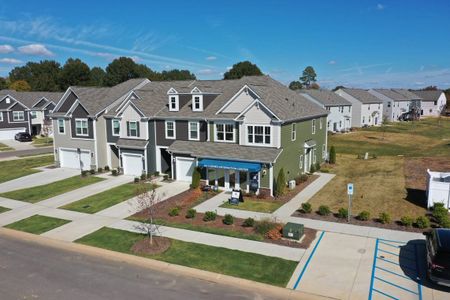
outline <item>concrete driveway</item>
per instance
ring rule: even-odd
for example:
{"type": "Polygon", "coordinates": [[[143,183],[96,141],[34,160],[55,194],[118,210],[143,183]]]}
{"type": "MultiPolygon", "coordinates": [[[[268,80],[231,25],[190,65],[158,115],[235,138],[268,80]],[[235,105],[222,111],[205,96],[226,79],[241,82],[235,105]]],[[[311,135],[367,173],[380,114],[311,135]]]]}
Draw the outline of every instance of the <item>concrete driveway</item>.
{"type": "Polygon", "coordinates": [[[33,142],[20,142],[13,139],[11,140],[1,140],[1,144],[2,143],[16,150],[27,150],[34,149],[36,148],[32,145],[30,144],[33,142]]]}

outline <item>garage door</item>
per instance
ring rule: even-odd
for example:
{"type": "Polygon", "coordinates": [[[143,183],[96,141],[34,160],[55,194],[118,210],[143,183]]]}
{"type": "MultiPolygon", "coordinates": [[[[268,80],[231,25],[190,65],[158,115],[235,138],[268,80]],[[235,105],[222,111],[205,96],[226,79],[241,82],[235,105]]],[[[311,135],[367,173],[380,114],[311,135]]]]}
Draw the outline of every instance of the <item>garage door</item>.
{"type": "MultiPolygon", "coordinates": [[[[60,163],[61,167],[77,169],[81,168],[80,167],[80,156],[77,152],[77,149],[60,149],[59,151],[60,163]]],[[[81,150],[81,161],[82,169],[85,170],[90,170],[91,166],[91,158],[90,151],[88,150],[81,150]]]]}
{"type": "Polygon", "coordinates": [[[143,172],[143,159],[142,161],[143,155],[122,153],[122,161],[124,174],[126,175],[141,176],[143,172]]]}
{"type": "Polygon", "coordinates": [[[192,180],[192,176],[195,166],[194,159],[184,158],[176,158],[176,176],[177,180],[182,181],[191,182],[192,180]]]}
{"type": "Polygon", "coordinates": [[[0,140],[3,140],[14,139],[15,134],[21,132],[25,132],[26,130],[26,128],[16,128],[12,129],[0,129],[0,140]]]}

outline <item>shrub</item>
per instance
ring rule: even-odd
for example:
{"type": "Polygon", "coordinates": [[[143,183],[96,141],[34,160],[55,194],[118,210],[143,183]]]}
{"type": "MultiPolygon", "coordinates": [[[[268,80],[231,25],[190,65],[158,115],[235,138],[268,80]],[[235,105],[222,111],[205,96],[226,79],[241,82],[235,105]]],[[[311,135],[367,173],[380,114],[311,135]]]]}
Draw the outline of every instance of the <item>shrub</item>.
{"type": "Polygon", "coordinates": [[[443,220],[440,224],[441,227],[444,228],[450,228],[450,218],[447,217],[447,218],[443,220]]]}
{"type": "Polygon", "coordinates": [[[310,203],[306,202],[301,204],[301,208],[303,213],[307,213],[308,214],[312,212],[312,205],[310,203]]]}
{"type": "Polygon", "coordinates": [[[274,227],[267,232],[266,237],[272,240],[277,240],[281,239],[282,235],[281,230],[282,232],[282,225],[278,224],[277,223],[274,227]]]}
{"type": "Polygon", "coordinates": [[[442,224],[446,224],[446,223],[450,222],[447,209],[444,207],[443,203],[435,203],[433,207],[433,214],[432,212],[433,217],[438,224],[442,226],[442,224]]]}
{"type": "Polygon", "coordinates": [[[383,213],[380,213],[379,218],[380,223],[384,224],[388,224],[391,223],[391,218],[389,214],[385,212],[381,212],[383,213]]]}
{"type": "Polygon", "coordinates": [[[118,174],[118,170],[117,169],[113,169],[111,172],[113,176],[117,176],[118,174]]]}
{"type": "Polygon", "coordinates": [[[104,167],[104,169],[106,172],[110,171],[110,167],[108,165],[104,167]]]}
{"type": "Polygon", "coordinates": [[[212,211],[208,211],[204,213],[203,221],[207,222],[212,221],[214,221],[215,220],[217,216],[216,212],[212,211]]]}
{"type": "Polygon", "coordinates": [[[413,225],[414,221],[414,219],[412,217],[408,216],[403,216],[400,221],[403,226],[410,227],[413,225]]]}
{"type": "Polygon", "coordinates": [[[329,207],[325,205],[321,205],[320,207],[319,205],[318,213],[319,215],[326,216],[330,214],[331,212],[329,207]]]}
{"type": "Polygon", "coordinates": [[[416,226],[419,228],[424,229],[429,227],[430,225],[430,220],[425,216],[419,216],[416,220],[416,226]]]}
{"type": "Polygon", "coordinates": [[[141,180],[143,181],[147,179],[147,176],[144,172],[140,177],[141,180]]]}
{"type": "Polygon", "coordinates": [[[193,219],[191,218],[195,218],[196,214],[196,210],[192,208],[188,210],[186,216],[186,218],[193,219]]]}
{"type": "Polygon", "coordinates": [[[338,215],[338,217],[343,219],[348,218],[348,209],[344,208],[340,208],[338,211],[337,217],[338,215]]]}
{"type": "Polygon", "coordinates": [[[256,221],[252,218],[249,218],[245,219],[243,223],[243,227],[253,227],[255,222],[256,221]]]}
{"type": "Polygon", "coordinates": [[[168,215],[172,217],[177,216],[178,216],[180,212],[180,208],[179,207],[175,207],[173,208],[169,211],[168,215]]]}
{"type": "Polygon", "coordinates": [[[82,177],[86,177],[88,173],[88,171],[84,170],[82,172],[81,170],[81,175],[82,177]]]}
{"type": "Polygon", "coordinates": [[[276,184],[276,196],[281,196],[285,193],[286,185],[286,180],[283,168],[281,168],[278,174],[276,184]]]}
{"type": "Polygon", "coordinates": [[[89,171],[91,175],[94,175],[96,173],[94,169],[92,169],[89,171]]]}
{"type": "Polygon", "coordinates": [[[200,184],[201,176],[200,171],[198,167],[196,167],[193,172],[191,186],[189,186],[193,189],[197,189],[198,188],[200,184]]]}
{"type": "Polygon", "coordinates": [[[299,184],[307,181],[308,179],[308,175],[304,174],[303,174],[299,176],[298,175],[295,179],[296,183],[296,185],[300,185],[299,184]]]}
{"type": "Polygon", "coordinates": [[[276,224],[272,222],[268,219],[264,219],[257,222],[254,228],[255,228],[255,232],[257,233],[265,236],[268,232],[274,228],[275,228],[276,224]]]}
{"type": "Polygon", "coordinates": [[[310,169],[309,173],[311,173],[311,174],[317,171],[316,170],[316,169],[314,164],[313,163],[310,167],[310,169]]]}
{"type": "Polygon", "coordinates": [[[234,222],[234,217],[232,215],[228,214],[226,214],[223,219],[222,222],[227,225],[232,225],[234,222]]]}
{"type": "Polygon", "coordinates": [[[315,165],[315,170],[318,171],[322,168],[321,167],[320,163],[317,162],[315,165]]]}
{"type": "Polygon", "coordinates": [[[98,168],[97,172],[99,173],[103,173],[103,168],[99,167],[101,168],[98,168]]]}
{"type": "Polygon", "coordinates": [[[139,177],[135,177],[134,179],[134,183],[139,183],[140,179],[139,177]]]}
{"type": "Polygon", "coordinates": [[[155,171],[154,174],[154,176],[159,177],[160,173],[159,171],[155,171]]]}
{"type": "Polygon", "coordinates": [[[334,146],[331,146],[330,150],[329,159],[330,164],[335,164],[336,162],[336,151],[334,146]]]}
{"type": "Polygon", "coordinates": [[[368,221],[370,218],[370,212],[366,211],[361,211],[358,215],[358,219],[362,221],[368,221]]]}

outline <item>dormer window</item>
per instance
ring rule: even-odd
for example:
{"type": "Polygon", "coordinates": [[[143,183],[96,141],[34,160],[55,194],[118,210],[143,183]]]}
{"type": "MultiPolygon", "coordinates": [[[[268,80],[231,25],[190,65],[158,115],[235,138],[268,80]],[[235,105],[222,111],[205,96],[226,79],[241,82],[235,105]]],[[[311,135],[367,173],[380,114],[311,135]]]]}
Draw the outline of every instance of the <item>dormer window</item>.
{"type": "Polygon", "coordinates": [[[193,111],[203,111],[203,96],[201,95],[193,95],[192,106],[193,111]]]}
{"type": "Polygon", "coordinates": [[[11,102],[9,97],[5,97],[7,98],[5,99],[7,104],[11,104],[9,103],[11,102]]]}
{"type": "Polygon", "coordinates": [[[179,111],[179,100],[178,95],[169,95],[169,111],[179,111]]]}

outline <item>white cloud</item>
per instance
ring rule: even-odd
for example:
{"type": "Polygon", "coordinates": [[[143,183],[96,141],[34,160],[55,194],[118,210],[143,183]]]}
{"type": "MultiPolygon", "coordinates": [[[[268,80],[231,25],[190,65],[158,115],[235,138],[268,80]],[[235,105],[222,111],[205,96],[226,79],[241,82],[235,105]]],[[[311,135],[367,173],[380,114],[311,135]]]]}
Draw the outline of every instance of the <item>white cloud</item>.
{"type": "Polygon", "coordinates": [[[385,5],[378,3],[376,7],[377,10],[384,10],[385,9],[385,5]]]}
{"type": "Polygon", "coordinates": [[[50,56],[54,55],[54,53],[47,49],[45,45],[39,44],[29,44],[31,45],[22,46],[18,48],[19,52],[23,53],[21,54],[31,55],[50,56]]]}
{"type": "Polygon", "coordinates": [[[229,66],[225,69],[230,70],[232,69],[232,66],[229,66]]]}
{"type": "Polygon", "coordinates": [[[0,61],[0,63],[11,64],[19,64],[23,63],[23,61],[13,58],[1,58],[0,61]]]}
{"type": "Polygon", "coordinates": [[[14,48],[10,45],[4,44],[6,45],[0,45],[0,52],[1,54],[5,54],[10,53],[14,51],[14,48]]]}
{"type": "Polygon", "coordinates": [[[197,73],[200,75],[208,75],[216,73],[217,72],[211,69],[200,69],[202,70],[198,70],[197,73]]]}
{"type": "Polygon", "coordinates": [[[335,60],[331,60],[327,63],[331,65],[335,65],[336,63],[336,61],[335,60]]]}
{"type": "Polygon", "coordinates": [[[211,61],[215,60],[218,58],[215,56],[209,56],[205,58],[206,60],[211,61]]]}

